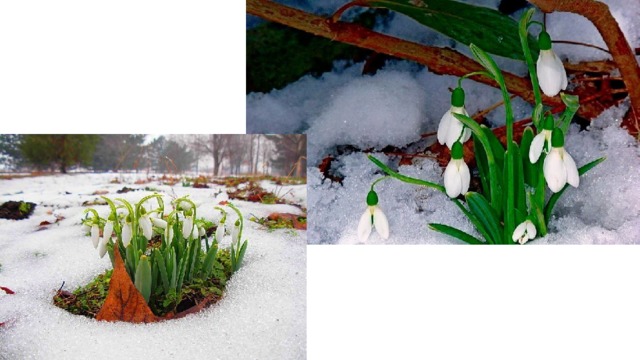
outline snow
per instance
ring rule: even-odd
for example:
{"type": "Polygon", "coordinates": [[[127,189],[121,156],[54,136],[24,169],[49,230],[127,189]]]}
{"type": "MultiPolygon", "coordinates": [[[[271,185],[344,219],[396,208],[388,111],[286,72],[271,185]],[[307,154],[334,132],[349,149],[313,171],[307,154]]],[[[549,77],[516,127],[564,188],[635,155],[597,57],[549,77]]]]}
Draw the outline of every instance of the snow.
{"type": "MultiPolygon", "coordinates": [[[[114,174],[76,174],[0,180],[0,203],[10,200],[32,201],[38,205],[30,218],[22,221],[0,220],[0,285],[14,290],[16,295],[0,295],[0,322],[7,322],[0,330],[0,359],[30,358],[36,359],[91,358],[97,359],[147,357],[151,358],[198,357],[225,359],[299,359],[306,355],[306,236],[305,231],[279,230],[269,232],[262,226],[247,220],[252,216],[262,217],[272,212],[301,213],[300,207],[306,207],[305,185],[281,186],[282,191],[296,195],[286,198],[297,205],[267,205],[233,200],[245,217],[245,236],[250,240],[242,268],[229,281],[225,295],[220,302],[200,312],[181,319],[146,325],[101,322],[68,313],[52,305],[52,297],[64,281],[66,290],[74,290],[111,266],[107,256],[100,260],[88,237],[82,233],[80,222],[84,209],[81,202],[98,198],[91,194],[97,190],[109,190],[108,196],[135,201],[151,192],[135,191],[123,194],[114,193],[124,186],[135,188],[154,187],[167,193],[165,200],[188,193],[199,206],[198,214],[208,219],[219,218],[219,212],[213,209],[216,196],[224,187],[215,185],[208,189],[183,188],[180,183],[173,187],[152,183],[134,186],[135,180],[146,177],[142,175],[122,175],[122,184],[110,184],[114,174]],[[36,231],[41,221],[55,221],[55,214],[66,218],[44,230],[36,231]]],[[[95,206],[102,216],[108,212],[107,206],[95,206]]],[[[229,211],[230,220],[235,219],[235,212],[229,211]]],[[[228,237],[222,244],[228,246],[228,237]]]]}
{"type": "MultiPolygon", "coordinates": [[[[405,61],[390,61],[374,75],[361,75],[363,63],[335,62],[333,70],[318,77],[306,76],[284,88],[267,93],[247,94],[247,132],[305,132],[309,140],[309,243],[357,244],[356,226],[365,209],[365,198],[372,182],[381,176],[381,171],[367,159],[363,151],[370,151],[373,155],[395,167],[398,158],[389,158],[380,152],[387,145],[400,147],[419,142],[422,149],[435,141],[434,135],[421,140],[421,134],[435,133],[441,116],[450,106],[450,89],[457,85],[457,77],[436,75],[418,65],[405,61]],[[342,185],[323,178],[317,167],[326,156],[334,157],[331,170],[344,178],[342,185]]],[[[534,240],[534,244],[638,243],[640,238],[640,195],[636,185],[640,179],[639,144],[619,124],[629,104],[624,103],[601,114],[585,132],[573,124],[566,139],[566,148],[580,166],[605,155],[608,159],[581,178],[580,188],[567,190],[556,206],[548,236],[534,240]]],[[[377,185],[380,205],[390,219],[391,237],[385,241],[374,232],[366,244],[460,244],[458,240],[429,230],[428,222],[449,224],[473,234],[477,233],[455,205],[439,192],[387,179],[377,185]]],[[[395,14],[389,22],[378,24],[376,30],[410,40],[437,46],[446,46],[469,55],[468,49],[402,15],[395,14]]],[[[586,19],[571,13],[553,13],[546,16],[547,29],[553,39],[578,41],[603,46],[602,38],[586,19]]],[[[640,30],[636,24],[640,11],[640,0],[624,3],[608,0],[607,3],[633,48],[640,46],[640,30]]],[[[502,100],[500,92],[491,87],[467,80],[462,83],[466,93],[466,108],[471,115],[502,100]]],[[[442,171],[431,158],[414,159],[414,165],[399,167],[401,173],[442,184],[442,171]]],[[[582,46],[555,44],[554,49],[560,57],[574,62],[609,58],[609,54],[582,46]]],[[[521,76],[526,74],[525,64],[502,58],[495,58],[499,66],[521,76]]],[[[533,107],[517,97],[512,103],[516,120],[529,117],[533,107]]],[[[492,126],[504,125],[504,107],[499,107],[486,117],[492,126]]],[[[320,13],[332,3],[321,2],[312,10],[320,13]]],[[[495,7],[498,2],[469,1],[475,4],[495,7]]],[[[536,13],[535,20],[542,20],[542,14],[536,13]]],[[[512,15],[517,19],[523,10],[512,15]]]]}

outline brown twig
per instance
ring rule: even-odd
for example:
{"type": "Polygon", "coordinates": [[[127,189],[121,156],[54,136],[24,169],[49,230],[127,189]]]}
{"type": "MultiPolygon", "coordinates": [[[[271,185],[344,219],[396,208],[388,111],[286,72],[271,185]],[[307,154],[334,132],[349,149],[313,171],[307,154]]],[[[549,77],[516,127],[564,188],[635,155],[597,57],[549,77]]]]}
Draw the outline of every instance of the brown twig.
{"type": "Polygon", "coordinates": [[[565,44],[576,45],[593,48],[610,54],[611,52],[608,50],[604,48],[591,44],[576,41],[564,40],[554,40],[551,42],[556,43],[565,44]]]}
{"type": "Polygon", "coordinates": [[[623,33],[614,17],[612,15],[607,5],[599,1],[589,0],[527,0],[546,12],[554,12],[554,11],[575,13],[584,17],[591,21],[601,35],[619,69],[628,90],[634,114],[640,113],[640,70],[633,51],[625,38],[623,33]]]}
{"type": "MultiPolygon", "coordinates": [[[[356,24],[340,22],[314,15],[267,0],[246,0],[246,7],[247,13],[325,38],[372,50],[376,52],[411,60],[424,65],[433,73],[461,76],[484,69],[472,59],[460,53],[450,49],[427,46],[378,33],[356,24]]],[[[530,102],[534,102],[534,96],[529,80],[510,73],[504,72],[505,82],[510,92],[530,102]]],[[[554,107],[563,104],[558,96],[552,98],[544,96],[543,100],[545,104],[554,107]]],[[[482,76],[471,76],[473,80],[498,88],[497,84],[492,80],[482,76]]]]}

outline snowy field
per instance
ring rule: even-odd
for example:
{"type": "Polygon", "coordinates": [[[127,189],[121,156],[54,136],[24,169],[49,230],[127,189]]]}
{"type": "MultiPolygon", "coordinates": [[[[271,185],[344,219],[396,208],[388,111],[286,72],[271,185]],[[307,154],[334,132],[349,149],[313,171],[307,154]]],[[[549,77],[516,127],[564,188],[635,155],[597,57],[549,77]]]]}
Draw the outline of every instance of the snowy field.
{"type": "MultiPolygon", "coordinates": [[[[366,207],[365,200],[370,184],[382,174],[361,152],[339,152],[339,147],[349,145],[362,149],[373,149],[373,155],[395,168],[397,160],[376,152],[390,144],[399,148],[418,141],[423,133],[435,132],[441,117],[450,107],[450,89],[456,86],[457,77],[436,75],[413,63],[402,61],[390,61],[373,76],[361,76],[363,63],[351,64],[336,61],[333,70],[318,77],[306,76],[282,89],[247,95],[247,131],[252,133],[267,132],[305,132],[309,140],[309,243],[358,244],[356,231],[359,219],[366,207]],[[342,185],[323,178],[317,166],[328,155],[335,157],[330,169],[345,178],[342,185]]],[[[580,166],[605,155],[608,159],[581,178],[580,188],[567,190],[556,207],[548,236],[534,240],[531,244],[573,244],[640,243],[640,153],[637,140],[618,126],[629,104],[625,102],[600,115],[585,132],[573,124],[566,138],[566,148],[580,166]]],[[[390,238],[384,242],[374,231],[367,244],[460,244],[459,240],[428,230],[428,222],[440,222],[477,235],[471,224],[443,194],[390,179],[376,185],[382,208],[389,218],[390,238]]],[[[603,40],[591,23],[578,15],[563,13],[547,14],[547,29],[553,39],[578,41],[605,47],[603,40]]],[[[447,46],[469,55],[468,49],[402,15],[395,15],[390,23],[375,30],[410,40],[438,46],[447,46]]],[[[636,20],[640,15],[640,0],[620,2],[606,1],[633,48],[640,47],[640,31],[636,20]]],[[[470,115],[502,100],[499,90],[467,80],[463,84],[466,94],[466,107],[470,115]]],[[[442,169],[431,159],[415,159],[413,165],[400,167],[400,173],[442,184],[442,169]]],[[[575,45],[555,44],[554,49],[561,59],[575,62],[608,58],[607,54],[595,49],[575,45]]],[[[507,59],[495,58],[501,68],[521,76],[527,73],[526,65],[507,59]]],[[[533,107],[517,97],[513,102],[515,119],[529,118],[533,107]]],[[[495,126],[504,125],[504,108],[500,107],[488,115],[487,120],[495,126]]],[[[343,4],[335,1],[325,1],[306,11],[329,12],[343,4]]],[[[496,7],[499,1],[468,1],[477,4],[496,7]]],[[[521,14],[520,10],[513,15],[517,19],[521,14]]],[[[433,135],[425,144],[436,140],[433,135]]]]}
{"type": "MultiPolygon", "coordinates": [[[[245,217],[244,237],[250,240],[242,268],[228,282],[225,295],[220,302],[200,312],[181,319],[149,324],[106,323],[71,314],[53,305],[51,299],[64,280],[64,289],[71,291],[85,284],[111,266],[107,256],[100,260],[89,238],[82,233],[80,223],[85,207],[80,204],[97,199],[96,191],[108,191],[107,197],[121,197],[133,203],[151,192],[143,191],[115,194],[125,186],[135,189],[152,187],[167,195],[165,202],[188,193],[198,206],[198,215],[211,220],[218,219],[221,214],[212,207],[227,197],[223,186],[209,184],[209,189],[185,188],[179,182],[174,186],[162,185],[157,181],[139,185],[133,184],[145,175],[75,174],[4,180],[0,180],[0,203],[10,200],[23,200],[38,204],[34,213],[29,219],[19,221],[0,219],[0,285],[15,291],[13,296],[0,291],[0,322],[6,322],[0,329],[0,359],[127,359],[134,358],[165,359],[190,358],[223,359],[298,359],[306,357],[306,232],[289,229],[271,231],[248,219],[253,216],[260,218],[275,212],[302,214],[300,207],[292,205],[270,205],[233,200],[245,217]],[[39,224],[44,221],[54,222],[57,216],[64,219],[38,232],[39,224]],[[119,184],[109,184],[116,177],[123,181],[119,184]]],[[[306,207],[306,185],[276,187],[290,203],[306,207]]],[[[95,206],[102,217],[108,212],[107,206],[95,206]]],[[[229,247],[229,235],[221,246],[229,247]]],[[[229,220],[236,220],[232,211],[229,220]]]]}

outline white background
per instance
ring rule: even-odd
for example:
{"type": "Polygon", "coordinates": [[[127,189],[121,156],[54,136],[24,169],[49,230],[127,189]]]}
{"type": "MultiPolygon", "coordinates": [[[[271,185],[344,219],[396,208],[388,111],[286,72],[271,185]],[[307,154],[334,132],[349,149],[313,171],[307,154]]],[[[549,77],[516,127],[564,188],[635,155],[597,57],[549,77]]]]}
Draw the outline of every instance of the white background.
{"type": "MultiPolygon", "coordinates": [[[[640,334],[640,248],[632,246],[541,246],[480,248],[465,246],[308,246],[308,350],[310,359],[639,359],[638,338],[640,334]]],[[[83,1],[0,1],[0,131],[4,133],[244,133],[245,129],[245,18],[243,1],[228,2],[221,9],[216,1],[83,1]]]]}

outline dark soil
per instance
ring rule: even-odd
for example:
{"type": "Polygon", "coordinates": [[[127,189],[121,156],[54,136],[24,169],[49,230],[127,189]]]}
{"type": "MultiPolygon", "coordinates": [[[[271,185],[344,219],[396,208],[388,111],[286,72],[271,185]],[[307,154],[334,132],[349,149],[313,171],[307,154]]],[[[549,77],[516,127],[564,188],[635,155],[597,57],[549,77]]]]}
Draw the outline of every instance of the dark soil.
{"type": "Polygon", "coordinates": [[[15,220],[21,220],[30,217],[34,210],[37,204],[31,202],[15,201],[8,201],[0,205],[0,218],[15,220]]]}

